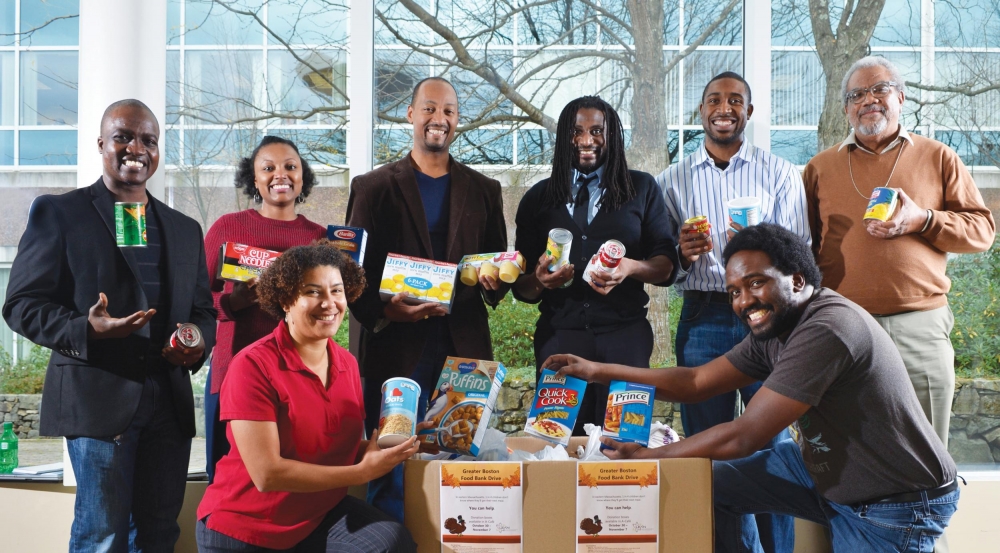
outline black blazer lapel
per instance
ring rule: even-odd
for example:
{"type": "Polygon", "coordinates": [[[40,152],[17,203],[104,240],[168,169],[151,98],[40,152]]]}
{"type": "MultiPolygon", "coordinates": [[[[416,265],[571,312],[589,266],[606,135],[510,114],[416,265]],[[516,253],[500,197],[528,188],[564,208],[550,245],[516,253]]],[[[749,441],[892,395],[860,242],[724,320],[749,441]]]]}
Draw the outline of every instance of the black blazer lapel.
{"type": "Polygon", "coordinates": [[[420,195],[413,168],[409,155],[395,164],[395,184],[409,211],[423,251],[423,258],[433,259],[433,253],[426,216],[422,199],[420,195]]]}
{"type": "Polygon", "coordinates": [[[451,178],[450,191],[449,224],[446,249],[446,259],[450,261],[454,259],[455,262],[460,261],[452,255],[459,239],[459,232],[465,212],[465,205],[472,183],[467,171],[450,157],[450,168],[451,178]]]}
{"type": "MultiPolygon", "coordinates": [[[[93,204],[114,240],[116,236],[116,230],[114,218],[114,206],[115,202],[112,195],[105,185],[102,177],[91,187],[91,191],[94,196],[93,204]]],[[[117,248],[120,255],[122,255],[130,269],[137,283],[141,283],[141,279],[137,261],[132,251],[128,248],[117,248]]],[[[144,310],[148,309],[148,301],[145,296],[144,292],[141,292],[143,306],[140,308],[144,310]]]]}

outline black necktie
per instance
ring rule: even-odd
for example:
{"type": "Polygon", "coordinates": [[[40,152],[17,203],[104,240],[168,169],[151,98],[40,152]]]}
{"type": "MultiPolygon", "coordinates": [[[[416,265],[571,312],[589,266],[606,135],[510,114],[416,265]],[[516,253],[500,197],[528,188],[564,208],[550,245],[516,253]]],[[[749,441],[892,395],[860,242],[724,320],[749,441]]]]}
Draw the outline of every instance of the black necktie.
{"type": "Polygon", "coordinates": [[[590,197],[589,184],[598,178],[596,174],[589,176],[580,175],[577,182],[581,184],[574,201],[573,218],[577,225],[582,230],[586,230],[588,226],[589,212],[589,201],[590,197]]]}

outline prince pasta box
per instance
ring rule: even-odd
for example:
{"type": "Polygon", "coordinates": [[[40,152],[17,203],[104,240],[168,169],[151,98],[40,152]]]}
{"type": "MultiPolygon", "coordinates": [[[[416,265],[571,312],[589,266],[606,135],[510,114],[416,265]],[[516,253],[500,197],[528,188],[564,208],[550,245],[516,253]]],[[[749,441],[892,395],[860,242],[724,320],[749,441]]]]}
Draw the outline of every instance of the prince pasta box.
{"type": "Polygon", "coordinates": [[[568,444],[580,410],[580,404],[586,388],[586,382],[576,377],[557,375],[555,371],[544,369],[537,385],[534,400],[529,411],[524,432],[564,446],[568,444]]]}
{"type": "Polygon", "coordinates": [[[606,412],[603,430],[603,435],[620,442],[633,442],[644,446],[648,445],[655,395],[655,387],[647,385],[618,381],[611,381],[607,401],[606,412]]]}

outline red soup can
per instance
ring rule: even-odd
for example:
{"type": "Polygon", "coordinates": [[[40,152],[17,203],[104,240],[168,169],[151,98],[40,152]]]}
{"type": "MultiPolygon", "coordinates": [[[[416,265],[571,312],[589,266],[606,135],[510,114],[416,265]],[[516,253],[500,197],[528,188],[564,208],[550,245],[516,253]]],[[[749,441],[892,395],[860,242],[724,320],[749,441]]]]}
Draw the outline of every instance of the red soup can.
{"type": "Polygon", "coordinates": [[[202,343],[202,334],[200,330],[195,324],[189,323],[183,323],[174,331],[169,340],[170,346],[175,348],[179,347],[192,348],[196,347],[202,343]]]}

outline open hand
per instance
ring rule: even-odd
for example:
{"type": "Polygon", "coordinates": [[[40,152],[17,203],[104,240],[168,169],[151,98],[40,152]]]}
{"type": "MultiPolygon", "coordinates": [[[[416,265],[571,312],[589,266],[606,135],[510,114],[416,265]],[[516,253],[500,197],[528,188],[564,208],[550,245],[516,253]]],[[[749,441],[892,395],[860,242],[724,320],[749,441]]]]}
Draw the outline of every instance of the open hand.
{"type": "Polygon", "coordinates": [[[102,339],[113,339],[126,337],[145,326],[156,312],[155,308],[144,312],[139,311],[127,317],[121,318],[115,318],[110,316],[107,311],[108,301],[106,295],[102,292],[97,303],[88,310],[88,338],[97,340],[102,339]]]}
{"type": "Polygon", "coordinates": [[[567,375],[576,377],[584,380],[588,382],[593,382],[597,381],[598,368],[598,364],[596,363],[571,354],[556,354],[550,356],[541,364],[541,368],[556,371],[558,375],[567,375]]]}
{"type": "Polygon", "coordinates": [[[637,453],[640,450],[646,449],[636,443],[626,443],[618,442],[607,437],[602,437],[601,440],[604,445],[613,449],[601,450],[611,460],[638,458],[637,453]]]}

